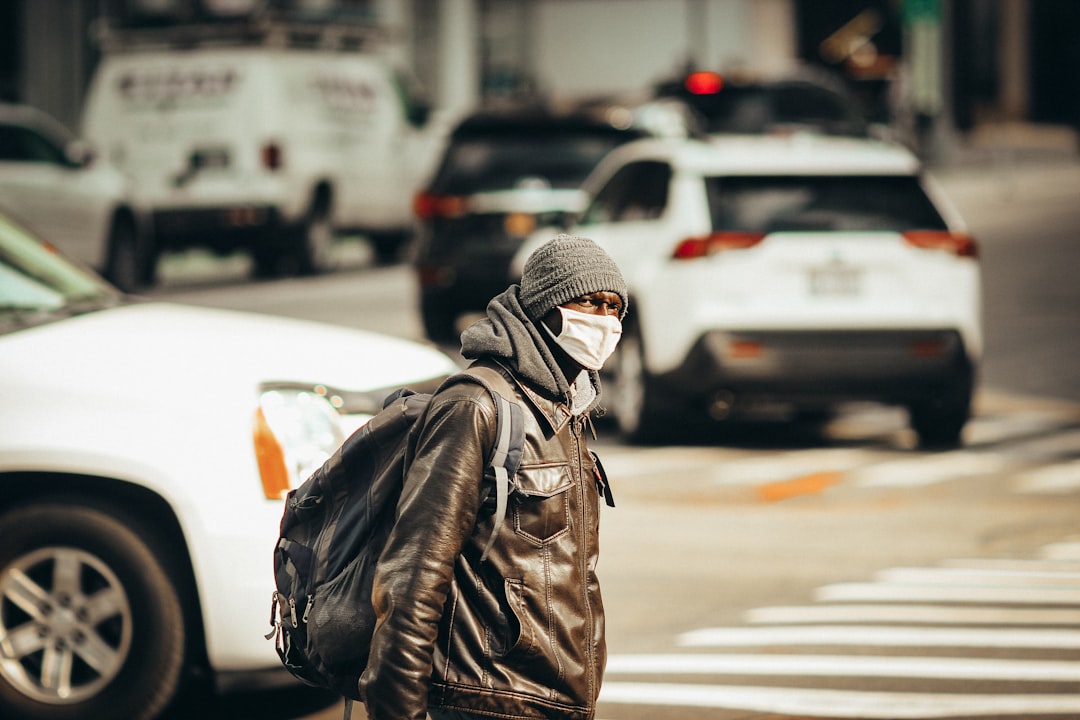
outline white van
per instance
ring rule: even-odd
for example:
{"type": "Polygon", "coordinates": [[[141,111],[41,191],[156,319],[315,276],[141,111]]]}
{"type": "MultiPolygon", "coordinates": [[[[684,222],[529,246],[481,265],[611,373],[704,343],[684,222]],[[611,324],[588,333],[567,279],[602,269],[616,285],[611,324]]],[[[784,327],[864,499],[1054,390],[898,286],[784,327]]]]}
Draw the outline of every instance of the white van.
{"type": "Polygon", "coordinates": [[[94,76],[84,108],[81,133],[116,165],[134,177],[145,204],[152,209],[156,252],[199,246],[226,253],[242,248],[251,251],[256,274],[267,276],[288,272],[313,273],[327,268],[335,235],[358,232],[371,239],[381,260],[392,259],[412,229],[411,198],[432,171],[444,135],[428,122],[427,107],[411,99],[401,73],[376,52],[292,47],[286,42],[261,42],[254,45],[197,44],[193,47],[129,47],[106,52],[94,76]]]}

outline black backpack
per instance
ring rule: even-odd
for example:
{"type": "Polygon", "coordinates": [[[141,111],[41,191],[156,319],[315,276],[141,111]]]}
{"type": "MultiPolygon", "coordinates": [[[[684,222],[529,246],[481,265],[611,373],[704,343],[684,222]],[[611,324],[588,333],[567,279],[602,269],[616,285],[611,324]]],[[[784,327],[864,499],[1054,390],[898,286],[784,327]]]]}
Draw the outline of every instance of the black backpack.
{"type": "MultiPolygon", "coordinates": [[[[274,556],[275,583],[270,620],[273,629],[266,639],[276,638],[275,647],[284,666],[305,684],[338,692],[347,698],[347,714],[352,700],[359,700],[358,680],[367,663],[375,621],[371,599],[374,570],[394,521],[406,469],[406,449],[432,396],[401,389],[387,398],[381,411],[348,438],[338,451],[287,497],[274,556]]],[[[510,387],[503,376],[490,368],[474,367],[451,377],[447,382],[473,381],[484,385],[496,401],[498,436],[485,470],[496,478],[496,522],[481,558],[485,558],[505,516],[511,480],[520,463],[524,439],[522,409],[494,387],[510,387]]]]}

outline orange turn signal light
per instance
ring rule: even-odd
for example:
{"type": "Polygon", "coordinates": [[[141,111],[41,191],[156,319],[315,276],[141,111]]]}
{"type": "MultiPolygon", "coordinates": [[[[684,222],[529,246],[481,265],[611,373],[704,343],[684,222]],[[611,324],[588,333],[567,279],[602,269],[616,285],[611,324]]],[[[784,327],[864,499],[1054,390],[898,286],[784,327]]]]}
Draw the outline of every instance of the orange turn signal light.
{"type": "Polygon", "coordinates": [[[256,410],[253,435],[254,449],[265,497],[268,499],[279,500],[284,498],[290,490],[289,478],[283,449],[272,431],[261,408],[256,410]]]}

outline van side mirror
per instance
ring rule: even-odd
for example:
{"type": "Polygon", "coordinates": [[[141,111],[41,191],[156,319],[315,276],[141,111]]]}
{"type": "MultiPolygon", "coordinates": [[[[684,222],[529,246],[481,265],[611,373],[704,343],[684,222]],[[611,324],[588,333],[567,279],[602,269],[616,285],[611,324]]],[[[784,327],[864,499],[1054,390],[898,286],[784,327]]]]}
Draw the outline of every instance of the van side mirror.
{"type": "Polygon", "coordinates": [[[73,168],[81,168],[90,165],[94,158],[94,151],[92,146],[87,142],[83,140],[75,140],[64,146],[64,158],[67,165],[73,168]]]}

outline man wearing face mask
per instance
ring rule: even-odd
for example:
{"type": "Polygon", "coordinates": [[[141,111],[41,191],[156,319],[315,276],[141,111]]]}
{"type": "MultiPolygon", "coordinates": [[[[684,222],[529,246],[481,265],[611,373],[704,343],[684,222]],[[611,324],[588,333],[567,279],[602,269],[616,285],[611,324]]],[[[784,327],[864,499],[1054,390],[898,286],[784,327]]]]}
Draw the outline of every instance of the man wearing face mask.
{"type": "Polygon", "coordinates": [[[526,262],[521,280],[488,303],[486,316],[462,333],[462,356],[499,373],[499,390],[523,409],[525,444],[504,519],[486,550],[495,522],[491,481],[481,476],[496,436],[496,407],[486,389],[474,383],[450,384],[434,396],[413,447],[394,529],[379,563],[373,595],[378,616],[369,663],[359,685],[370,720],[465,720],[485,718],[592,719],[606,661],[603,606],[596,574],[600,502],[614,505],[605,475],[586,443],[589,414],[599,402],[599,370],[617,345],[627,307],[627,286],[617,266],[599,246],[589,239],[561,234],[540,247],[526,262]]]}

